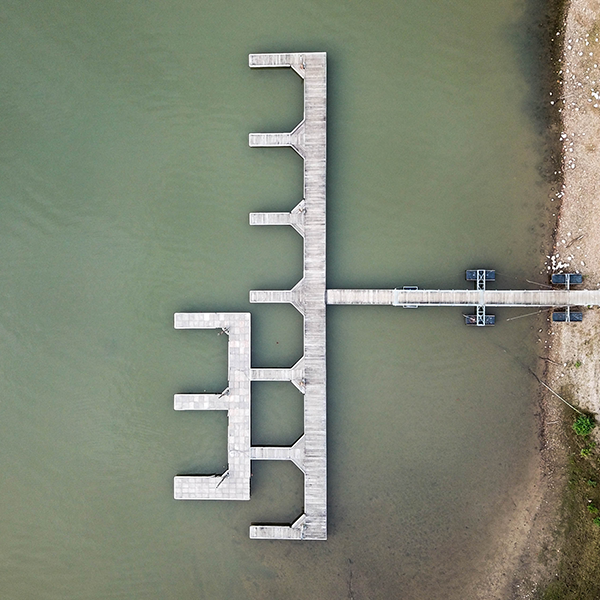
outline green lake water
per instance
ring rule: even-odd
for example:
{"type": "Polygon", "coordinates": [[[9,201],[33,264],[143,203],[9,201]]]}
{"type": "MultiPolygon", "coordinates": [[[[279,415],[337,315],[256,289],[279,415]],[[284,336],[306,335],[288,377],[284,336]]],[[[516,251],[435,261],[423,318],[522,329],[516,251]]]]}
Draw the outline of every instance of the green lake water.
{"type": "MultiPolygon", "coordinates": [[[[254,366],[291,366],[301,354],[301,317],[292,307],[249,305],[248,290],[291,287],[301,276],[301,238],[290,228],[250,228],[247,216],[253,210],[289,210],[301,199],[301,159],[290,149],[249,149],[248,131],[290,131],[302,113],[302,82],[291,70],[249,70],[247,54],[266,51],[328,51],[328,287],[465,287],[465,268],[496,268],[500,287],[522,287],[540,272],[548,190],[538,174],[542,155],[531,75],[537,51],[528,41],[529,23],[521,0],[288,1],[118,0],[5,0],[0,9],[0,596],[6,600],[377,599],[460,599],[482,556],[498,546],[492,532],[512,516],[504,509],[529,472],[536,449],[534,383],[526,368],[535,362],[538,320],[505,321],[519,310],[497,310],[498,327],[482,330],[464,327],[460,308],[406,310],[384,307],[330,307],[328,320],[329,541],[303,543],[250,541],[247,529],[252,522],[292,522],[302,511],[302,476],[292,464],[254,463],[251,502],[176,502],[171,498],[174,474],[221,471],[226,460],[224,413],[175,413],[173,393],[223,390],[226,380],[226,339],[213,332],[175,332],[172,313],[185,310],[252,311],[254,366]]],[[[289,384],[253,384],[253,443],[289,444],[302,433],[302,396],[289,384]]]]}

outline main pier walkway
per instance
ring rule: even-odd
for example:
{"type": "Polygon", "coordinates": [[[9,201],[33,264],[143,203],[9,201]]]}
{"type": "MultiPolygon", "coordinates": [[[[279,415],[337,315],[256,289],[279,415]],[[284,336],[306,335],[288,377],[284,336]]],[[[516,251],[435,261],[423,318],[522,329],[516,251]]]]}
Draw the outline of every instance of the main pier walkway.
{"type": "MultiPolygon", "coordinates": [[[[304,80],[304,119],[291,133],[273,133],[249,134],[249,146],[291,146],[304,160],[303,197],[290,213],[254,213],[250,215],[250,223],[256,225],[290,224],[304,237],[303,264],[303,277],[291,291],[250,291],[250,301],[254,303],[269,302],[290,302],[303,316],[303,358],[288,377],[304,394],[304,433],[294,461],[304,472],[304,513],[292,527],[252,526],[249,535],[254,538],[283,538],[326,539],[327,533],[326,393],[326,102],[326,53],[304,53],[300,54],[250,54],[249,63],[251,67],[292,67],[304,80]]],[[[268,458],[269,450],[260,457],[268,458]]]]}

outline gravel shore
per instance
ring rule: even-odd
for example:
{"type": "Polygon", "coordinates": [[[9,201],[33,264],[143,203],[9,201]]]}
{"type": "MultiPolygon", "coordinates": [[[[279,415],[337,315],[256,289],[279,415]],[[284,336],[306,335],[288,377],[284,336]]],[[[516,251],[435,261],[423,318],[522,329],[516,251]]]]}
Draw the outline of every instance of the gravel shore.
{"type": "MultiPolygon", "coordinates": [[[[600,288],[600,0],[570,0],[563,28],[553,32],[554,43],[561,49],[555,91],[548,94],[547,102],[558,110],[562,156],[559,178],[563,182],[556,189],[557,220],[552,254],[547,256],[546,269],[548,274],[555,272],[578,272],[584,275],[584,288],[600,288]]],[[[561,556],[560,509],[568,476],[569,453],[565,433],[573,416],[554,395],[543,391],[540,401],[541,474],[538,489],[538,506],[531,518],[530,529],[511,592],[511,598],[519,599],[534,598],[536,590],[553,577],[561,556]]],[[[572,324],[548,323],[548,332],[540,340],[540,356],[545,359],[539,370],[547,384],[562,396],[587,411],[600,416],[600,309],[584,309],[584,323],[572,324]]]]}

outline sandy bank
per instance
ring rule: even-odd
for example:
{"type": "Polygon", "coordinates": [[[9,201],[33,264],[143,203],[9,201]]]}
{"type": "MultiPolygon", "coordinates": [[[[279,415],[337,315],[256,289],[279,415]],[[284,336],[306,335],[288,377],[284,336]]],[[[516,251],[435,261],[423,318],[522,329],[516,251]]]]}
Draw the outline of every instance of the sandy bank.
{"type": "MultiPolygon", "coordinates": [[[[554,32],[555,43],[562,46],[556,90],[547,99],[553,106],[557,105],[561,123],[559,135],[562,142],[562,168],[563,184],[554,200],[559,208],[553,252],[546,261],[547,272],[579,272],[584,274],[584,287],[590,288],[600,287],[600,0],[570,0],[564,29],[554,32]]],[[[539,505],[534,517],[517,579],[513,584],[512,598],[532,598],[535,590],[553,577],[561,555],[561,536],[557,528],[560,518],[560,508],[568,475],[568,451],[564,433],[565,409],[558,399],[547,393],[541,399],[540,431],[542,460],[542,486],[539,505]]],[[[540,355],[549,359],[540,369],[546,382],[563,396],[596,415],[600,415],[600,336],[600,310],[587,309],[582,324],[565,325],[548,323],[548,336],[540,343],[540,355]]]]}
{"type": "MultiPolygon", "coordinates": [[[[560,215],[556,234],[554,256],[547,262],[550,268],[553,262],[557,270],[582,272],[585,277],[585,288],[600,287],[600,0],[571,0],[565,32],[562,68],[563,96],[561,100],[564,183],[560,215]]],[[[553,387],[562,388],[574,397],[580,406],[600,415],[600,365],[598,361],[597,334],[600,330],[600,310],[587,310],[583,323],[577,326],[552,326],[551,357],[562,366],[551,365],[549,373],[553,387]]]]}

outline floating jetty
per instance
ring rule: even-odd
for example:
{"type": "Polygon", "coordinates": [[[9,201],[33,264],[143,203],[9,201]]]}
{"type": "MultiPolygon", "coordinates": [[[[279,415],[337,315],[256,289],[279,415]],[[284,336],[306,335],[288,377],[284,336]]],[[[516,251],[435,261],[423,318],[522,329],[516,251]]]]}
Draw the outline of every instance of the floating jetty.
{"type": "Polygon", "coordinates": [[[248,65],[253,68],[292,68],[304,80],[304,118],[290,133],[253,133],[248,136],[251,147],[292,147],[304,160],[304,179],[301,199],[289,212],[260,212],[250,214],[250,225],[290,225],[303,237],[303,278],[290,290],[263,290],[250,292],[250,303],[290,303],[303,315],[303,356],[293,367],[251,367],[251,313],[176,313],[174,325],[178,329],[215,329],[228,335],[228,387],[220,394],[177,394],[174,400],[175,410],[220,410],[228,412],[228,468],[220,474],[174,477],[174,497],[181,500],[250,500],[251,460],[291,460],[304,473],[304,511],[292,524],[255,524],[250,527],[250,538],[259,539],[326,540],[327,534],[326,356],[326,305],[387,305],[406,308],[434,306],[475,307],[475,315],[465,315],[465,324],[479,326],[494,325],[495,317],[486,312],[488,308],[500,306],[527,307],[558,307],[563,310],[554,314],[554,321],[572,322],[581,320],[582,313],[571,309],[577,306],[600,306],[600,290],[570,289],[583,282],[580,274],[556,274],[551,282],[561,288],[542,290],[490,290],[486,284],[495,281],[495,270],[475,269],[466,271],[466,280],[474,283],[474,289],[456,290],[420,289],[416,286],[388,289],[326,289],[326,145],[327,53],[251,54],[248,65]],[[291,447],[251,446],[251,381],[288,381],[302,393],[304,400],[304,433],[291,447]]]}
{"type": "Polygon", "coordinates": [[[325,540],[327,535],[326,377],[326,77],[327,60],[326,53],[295,53],[291,54],[251,54],[248,65],[253,68],[284,67],[292,68],[304,81],[304,118],[290,133],[253,133],[248,136],[251,147],[292,147],[304,160],[304,181],[301,200],[290,212],[264,212],[250,214],[250,225],[290,225],[304,238],[304,265],[302,280],[290,291],[250,291],[250,301],[254,303],[289,302],[303,315],[303,357],[292,368],[250,368],[250,314],[243,319],[239,313],[181,313],[175,315],[175,328],[208,328],[221,329],[229,335],[229,382],[227,390],[218,396],[190,395],[175,395],[175,408],[179,410],[227,410],[229,418],[228,433],[229,468],[225,473],[212,476],[180,476],[175,478],[175,498],[180,499],[249,500],[251,460],[290,460],[304,473],[304,511],[293,524],[255,524],[250,527],[250,537],[256,539],[296,539],[325,540]],[[289,381],[304,394],[304,433],[292,447],[252,447],[250,437],[250,381],[289,381]]]}
{"type": "Polygon", "coordinates": [[[250,303],[289,302],[303,315],[303,355],[296,376],[303,383],[299,388],[304,394],[304,436],[295,444],[299,456],[295,462],[304,473],[304,514],[291,526],[254,525],[250,530],[250,538],[281,538],[326,539],[327,535],[326,393],[326,114],[326,78],[327,53],[302,53],[298,54],[250,54],[249,65],[254,68],[273,67],[292,67],[304,81],[304,116],[300,124],[290,133],[250,133],[249,142],[251,147],[290,146],[303,158],[303,197],[291,213],[251,213],[250,224],[290,224],[303,236],[303,277],[291,291],[250,291],[250,303]]]}

